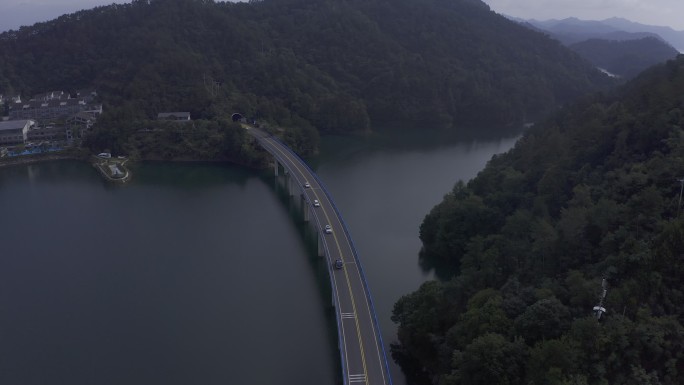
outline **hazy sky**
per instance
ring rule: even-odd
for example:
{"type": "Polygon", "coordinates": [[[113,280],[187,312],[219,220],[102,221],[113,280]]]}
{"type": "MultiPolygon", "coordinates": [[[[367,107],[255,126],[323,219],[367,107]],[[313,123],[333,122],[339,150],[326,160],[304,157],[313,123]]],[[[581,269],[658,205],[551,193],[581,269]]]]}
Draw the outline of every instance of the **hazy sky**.
{"type": "Polygon", "coordinates": [[[495,12],[522,18],[543,20],[552,19],[560,19],[573,16],[584,20],[600,20],[612,17],[620,17],[643,24],[669,26],[677,30],[684,30],[684,0],[484,0],[495,12]]]}
{"type": "Polygon", "coordinates": [[[21,26],[27,25],[31,25],[35,23],[54,19],[64,14],[71,13],[81,10],[114,3],[130,3],[130,0],[0,0],[0,31],[5,31],[11,29],[17,29],[21,26]]]}
{"type": "MultiPolygon", "coordinates": [[[[684,30],[684,0],[484,0],[496,12],[518,17],[539,19],[562,18],[573,16],[583,19],[592,20],[598,20],[616,16],[647,24],[670,26],[678,30],[684,30]]],[[[131,0],[0,0],[0,31],[11,29],[17,29],[23,25],[30,25],[37,22],[50,20],[66,13],[72,13],[80,10],[113,3],[129,3],[131,0]]]]}

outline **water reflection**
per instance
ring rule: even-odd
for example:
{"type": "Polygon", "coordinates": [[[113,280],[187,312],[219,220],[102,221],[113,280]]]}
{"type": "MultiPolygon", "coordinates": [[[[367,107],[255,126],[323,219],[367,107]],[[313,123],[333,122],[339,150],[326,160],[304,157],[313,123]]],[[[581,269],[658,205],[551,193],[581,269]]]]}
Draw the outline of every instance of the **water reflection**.
{"type": "Polygon", "coordinates": [[[0,341],[0,383],[134,384],[139,383],[185,384],[192,383],[298,383],[304,378],[319,385],[334,384],[339,375],[328,301],[320,291],[321,282],[311,270],[319,263],[308,256],[307,249],[285,206],[274,197],[272,188],[251,171],[224,165],[172,164],[140,164],[138,177],[124,188],[104,187],[100,176],[89,164],[74,162],[54,162],[0,169],[0,245],[0,341]]]}
{"type": "MultiPolygon", "coordinates": [[[[306,378],[306,383],[331,384],[339,377],[336,340],[324,262],[315,256],[315,236],[300,219],[298,203],[284,197],[270,170],[259,172],[220,164],[142,163],[135,166],[132,184],[123,188],[107,185],[92,166],[78,162],[63,161],[0,169],[0,244],[4,246],[0,261],[0,383],[24,383],[35,366],[44,368],[32,383],[48,383],[58,377],[66,383],[294,383],[306,378]]],[[[323,137],[322,156],[307,160],[326,184],[347,223],[363,265],[386,345],[395,341],[396,328],[390,318],[395,301],[429,279],[442,278],[439,268],[419,260],[421,245],[417,231],[424,217],[458,181],[473,178],[493,155],[510,149],[517,137],[503,139],[472,136],[456,137],[416,131],[390,135],[381,132],[359,137],[323,137]]],[[[405,383],[398,367],[391,363],[394,385],[405,383]]]]}
{"type": "Polygon", "coordinates": [[[250,177],[253,177],[253,173],[238,166],[228,166],[223,163],[199,162],[143,162],[131,165],[136,184],[142,185],[148,185],[190,189],[201,189],[214,187],[229,183],[234,185],[245,186],[250,177]]]}
{"type": "MultiPolygon", "coordinates": [[[[420,132],[407,132],[391,136],[377,132],[368,136],[347,137],[331,136],[322,138],[322,155],[315,159],[308,160],[328,188],[349,227],[349,231],[355,242],[373,297],[386,348],[396,340],[396,327],[390,319],[394,304],[401,296],[416,290],[425,280],[450,278],[442,268],[418,258],[422,245],[418,237],[420,224],[425,216],[453,187],[458,180],[467,181],[475,176],[492,156],[511,149],[518,136],[491,139],[487,137],[434,135],[433,131],[420,132]]],[[[395,385],[405,384],[404,379],[398,366],[392,362],[390,367],[395,385]]]]}
{"type": "Polygon", "coordinates": [[[441,259],[435,258],[431,258],[426,255],[425,251],[421,248],[418,258],[419,265],[422,271],[427,274],[433,272],[436,278],[443,281],[449,280],[453,277],[457,267],[447,261],[441,259]]]}

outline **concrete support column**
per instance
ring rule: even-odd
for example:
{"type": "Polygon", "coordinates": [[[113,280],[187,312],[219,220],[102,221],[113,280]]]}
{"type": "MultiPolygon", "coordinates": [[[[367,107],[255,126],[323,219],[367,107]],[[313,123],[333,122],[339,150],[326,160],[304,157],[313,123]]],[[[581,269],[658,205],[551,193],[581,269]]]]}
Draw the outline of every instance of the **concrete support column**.
{"type": "Polygon", "coordinates": [[[279,175],[279,164],[277,159],[275,157],[274,159],[274,173],[275,177],[278,177],[279,175]]]}
{"type": "Polygon", "coordinates": [[[323,242],[322,235],[323,237],[322,232],[321,234],[319,229],[319,233],[317,238],[318,242],[318,256],[322,256],[321,257],[325,256],[325,248],[323,242]]]}
{"type": "Polygon", "coordinates": [[[305,221],[308,222],[310,221],[310,207],[307,201],[306,200],[304,195],[301,195],[301,200],[300,200],[303,212],[303,216],[305,221]]]}

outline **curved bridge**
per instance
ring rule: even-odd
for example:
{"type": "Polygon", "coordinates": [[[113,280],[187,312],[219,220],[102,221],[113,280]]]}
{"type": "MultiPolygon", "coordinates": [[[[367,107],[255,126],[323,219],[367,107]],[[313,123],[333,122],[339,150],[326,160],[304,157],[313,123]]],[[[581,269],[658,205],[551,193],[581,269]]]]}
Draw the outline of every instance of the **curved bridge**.
{"type": "Polygon", "coordinates": [[[305,216],[307,220],[312,219],[319,234],[319,250],[323,252],[328,263],[338,329],[338,341],[341,357],[343,384],[362,384],[371,385],[392,384],[386,355],[372,300],[358,255],[345,224],[330,195],[315,173],[288,147],[277,139],[256,128],[248,128],[249,133],[256,138],[263,148],[275,157],[275,172],[278,176],[279,163],[288,175],[290,183],[295,183],[302,189],[302,199],[306,201],[305,216]],[[342,261],[342,267],[337,269],[334,265],[336,260],[342,261]],[[330,225],[330,231],[326,232],[325,225],[330,225]]]}

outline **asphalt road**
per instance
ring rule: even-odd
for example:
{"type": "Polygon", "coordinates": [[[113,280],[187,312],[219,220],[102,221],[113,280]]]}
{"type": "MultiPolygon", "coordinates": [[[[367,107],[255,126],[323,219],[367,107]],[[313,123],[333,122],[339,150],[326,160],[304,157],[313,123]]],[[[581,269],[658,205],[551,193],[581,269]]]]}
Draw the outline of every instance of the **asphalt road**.
{"type": "Polygon", "coordinates": [[[340,215],[335,209],[331,199],[307,165],[283,144],[262,131],[254,128],[248,128],[250,134],[256,137],[262,146],[278,160],[289,172],[289,177],[300,186],[310,208],[312,222],[317,228],[323,240],[326,256],[330,270],[333,293],[335,297],[341,357],[345,384],[366,384],[370,385],[391,384],[386,358],[370,297],[359,262],[355,256],[352,241],[340,215]],[[343,262],[343,269],[334,269],[333,264],[338,259],[343,262]],[[332,233],[325,233],[324,229],[325,225],[331,225],[332,233]],[[320,207],[314,207],[313,202],[316,198],[320,203],[320,207]],[[311,187],[304,187],[307,182],[311,187]]]}

